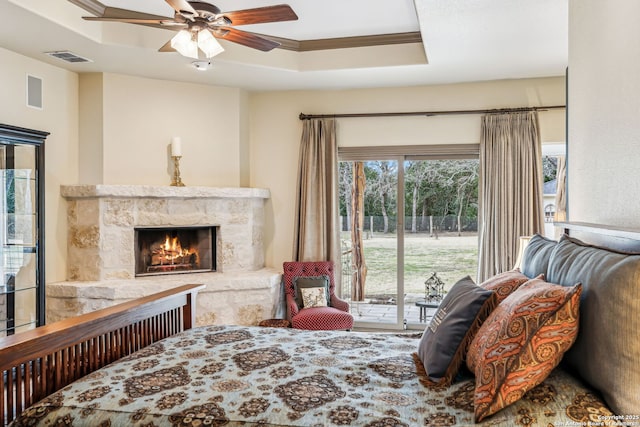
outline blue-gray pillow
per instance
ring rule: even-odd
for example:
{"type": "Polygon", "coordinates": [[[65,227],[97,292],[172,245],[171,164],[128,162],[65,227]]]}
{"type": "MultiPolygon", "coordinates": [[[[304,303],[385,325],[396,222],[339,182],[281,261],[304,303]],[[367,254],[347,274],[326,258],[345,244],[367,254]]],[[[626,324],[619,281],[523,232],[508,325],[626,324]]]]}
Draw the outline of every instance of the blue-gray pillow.
{"type": "Polygon", "coordinates": [[[542,274],[547,277],[548,266],[552,251],[556,246],[558,242],[544,237],[536,233],[530,240],[524,251],[520,269],[523,274],[529,278],[534,278],[542,274]]]}
{"type": "Polygon", "coordinates": [[[468,275],[456,283],[448,292],[425,330],[418,346],[417,356],[421,363],[426,375],[422,382],[426,385],[435,385],[439,386],[450,385],[453,381],[465,359],[468,347],[482,324],[497,305],[497,296],[494,291],[488,290],[476,285],[468,275]]]}

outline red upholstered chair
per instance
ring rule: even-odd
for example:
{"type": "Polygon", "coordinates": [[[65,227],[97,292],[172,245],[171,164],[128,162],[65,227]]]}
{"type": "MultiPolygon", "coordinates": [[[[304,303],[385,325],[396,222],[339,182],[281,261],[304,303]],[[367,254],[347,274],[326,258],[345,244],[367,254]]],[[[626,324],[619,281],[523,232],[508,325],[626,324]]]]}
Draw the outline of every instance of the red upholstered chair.
{"type": "Polygon", "coordinates": [[[335,296],[334,266],[332,261],[323,261],[319,262],[283,262],[283,276],[287,307],[287,315],[293,328],[312,330],[332,330],[336,329],[349,330],[353,325],[353,317],[349,312],[349,304],[335,296]],[[299,307],[296,301],[296,291],[294,285],[294,278],[303,277],[316,277],[324,275],[329,277],[329,307],[313,307],[307,308],[299,307]]]}

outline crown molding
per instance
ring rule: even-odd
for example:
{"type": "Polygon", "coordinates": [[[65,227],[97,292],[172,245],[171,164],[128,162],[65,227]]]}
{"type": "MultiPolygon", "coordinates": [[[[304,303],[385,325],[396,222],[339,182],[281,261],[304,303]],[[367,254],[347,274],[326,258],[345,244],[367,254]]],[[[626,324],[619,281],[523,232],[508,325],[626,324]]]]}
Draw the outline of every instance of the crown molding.
{"type": "Polygon", "coordinates": [[[422,43],[421,32],[412,32],[385,34],[334,38],[308,40],[301,41],[261,34],[261,36],[280,43],[280,49],[288,50],[298,52],[351,48],[397,44],[416,43],[422,43]]]}
{"type": "Polygon", "coordinates": [[[96,16],[101,16],[105,13],[106,6],[100,2],[96,0],[67,0],[71,3],[78,6],[96,16]]]}

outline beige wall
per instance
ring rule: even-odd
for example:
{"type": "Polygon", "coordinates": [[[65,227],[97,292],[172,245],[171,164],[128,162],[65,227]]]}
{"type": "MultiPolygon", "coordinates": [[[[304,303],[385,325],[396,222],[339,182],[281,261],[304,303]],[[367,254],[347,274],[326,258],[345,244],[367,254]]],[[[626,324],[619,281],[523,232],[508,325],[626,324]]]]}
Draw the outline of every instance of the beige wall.
{"type": "Polygon", "coordinates": [[[250,144],[249,101],[249,93],[242,91],[239,97],[239,114],[240,118],[239,129],[239,150],[238,154],[239,162],[239,186],[244,187],[250,187],[250,144]]]}
{"type": "Polygon", "coordinates": [[[79,140],[83,142],[79,146],[79,182],[86,184],[99,184],[103,182],[104,171],[103,164],[103,137],[104,133],[103,120],[103,73],[86,73],[79,76],[79,105],[80,109],[79,118],[79,140]]]}
{"type": "Polygon", "coordinates": [[[637,42],[638,32],[637,18],[640,14],[640,2],[616,0],[607,2],[592,0],[570,0],[569,51],[568,184],[569,220],[591,222],[638,229],[640,225],[640,127],[639,123],[640,107],[640,46],[637,42]]]}
{"type": "Polygon", "coordinates": [[[170,141],[173,136],[180,136],[182,141],[181,176],[184,183],[190,186],[203,186],[238,187],[248,174],[243,168],[240,150],[246,137],[248,124],[244,120],[246,105],[246,95],[239,89],[176,82],[105,73],[98,76],[82,76],[82,88],[95,92],[95,96],[83,97],[83,115],[86,106],[93,120],[81,123],[81,134],[92,139],[81,140],[82,147],[91,147],[82,158],[96,163],[91,169],[92,173],[83,174],[81,182],[112,184],[169,185],[173,172],[170,154],[170,141]],[[101,155],[95,155],[94,150],[101,151],[101,155]],[[102,176],[95,175],[101,170],[102,176]]]}
{"type": "MultiPolygon", "coordinates": [[[[251,94],[251,186],[270,188],[272,197],[267,206],[266,265],[278,268],[292,256],[293,224],[299,141],[301,133],[301,122],[297,116],[302,112],[309,114],[446,110],[518,107],[533,105],[565,105],[565,78],[559,77],[543,79],[513,80],[466,84],[363,90],[331,91],[300,91],[251,94]]],[[[480,116],[467,116],[354,119],[338,119],[338,145],[345,146],[463,143],[479,143],[480,116]]],[[[542,142],[564,142],[565,120],[564,109],[540,113],[542,142]]]]}
{"type": "Polygon", "coordinates": [[[45,226],[46,282],[64,280],[66,276],[66,204],[59,194],[59,185],[77,182],[78,176],[78,75],[0,48],[0,123],[51,132],[45,143],[45,184],[46,188],[45,203],[45,226]],[[43,109],[35,109],[26,106],[26,74],[41,78],[43,82],[43,109]]]}

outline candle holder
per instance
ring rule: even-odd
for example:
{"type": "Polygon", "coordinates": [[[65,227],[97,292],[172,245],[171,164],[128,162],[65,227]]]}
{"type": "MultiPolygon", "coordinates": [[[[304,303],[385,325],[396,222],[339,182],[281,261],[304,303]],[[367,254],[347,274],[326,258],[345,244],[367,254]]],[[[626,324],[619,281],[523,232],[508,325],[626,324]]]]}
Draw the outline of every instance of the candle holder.
{"type": "Polygon", "coordinates": [[[181,156],[172,156],[172,158],[174,162],[174,168],[173,177],[172,181],[170,185],[172,186],[176,186],[180,187],[185,186],[181,179],[180,172],[179,163],[181,156]]]}

